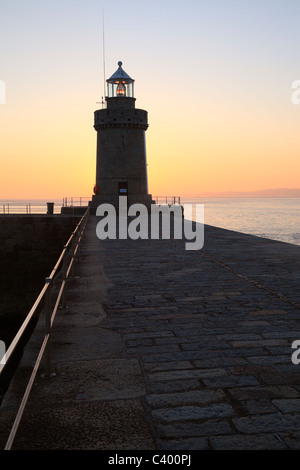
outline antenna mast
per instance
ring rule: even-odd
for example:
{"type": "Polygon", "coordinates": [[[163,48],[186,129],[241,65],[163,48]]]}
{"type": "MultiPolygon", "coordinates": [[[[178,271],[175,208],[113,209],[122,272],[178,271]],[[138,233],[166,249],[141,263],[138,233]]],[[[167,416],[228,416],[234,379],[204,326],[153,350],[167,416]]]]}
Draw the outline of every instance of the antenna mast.
{"type": "Polygon", "coordinates": [[[103,98],[105,98],[106,93],[105,84],[106,79],[105,64],[105,32],[104,11],[104,7],[103,9],[103,80],[104,94],[103,98]]]}

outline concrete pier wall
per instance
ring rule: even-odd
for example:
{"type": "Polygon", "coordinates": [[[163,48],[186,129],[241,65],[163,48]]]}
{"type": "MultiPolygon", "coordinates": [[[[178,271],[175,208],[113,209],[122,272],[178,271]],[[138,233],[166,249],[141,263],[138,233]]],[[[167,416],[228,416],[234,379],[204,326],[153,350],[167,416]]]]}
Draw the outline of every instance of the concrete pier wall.
{"type": "Polygon", "coordinates": [[[63,248],[79,219],[67,216],[56,215],[52,216],[42,215],[5,215],[0,217],[0,322],[26,316],[44,283],[45,279],[50,273],[56,262],[63,248]]]}

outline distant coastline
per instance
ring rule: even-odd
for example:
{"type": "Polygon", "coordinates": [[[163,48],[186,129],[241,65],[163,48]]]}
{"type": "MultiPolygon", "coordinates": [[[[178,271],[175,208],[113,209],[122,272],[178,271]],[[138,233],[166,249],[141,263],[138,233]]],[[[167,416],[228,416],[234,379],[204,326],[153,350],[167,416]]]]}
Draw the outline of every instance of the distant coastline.
{"type": "MultiPolygon", "coordinates": [[[[196,194],[188,195],[181,195],[181,198],[189,198],[187,199],[196,198],[300,198],[300,188],[279,188],[277,189],[270,189],[251,191],[234,191],[212,192],[200,192],[196,194]]],[[[56,198],[51,197],[45,198],[39,198],[35,197],[31,198],[27,197],[25,198],[0,198],[0,205],[4,203],[20,204],[33,203],[40,205],[45,204],[48,202],[55,202],[55,204],[62,205],[65,198],[56,198]]],[[[81,197],[83,198],[76,197],[72,198],[67,198],[69,202],[74,200],[74,203],[78,203],[80,199],[86,204],[90,197],[81,197]]]]}
{"type": "Polygon", "coordinates": [[[236,191],[214,192],[205,192],[199,193],[193,197],[202,198],[200,197],[210,198],[208,197],[215,198],[233,198],[235,197],[240,198],[244,197],[255,198],[300,198],[300,188],[291,189],[285,188],[280,188],[278,189],[271,189],[251,191],[236,191]]]}

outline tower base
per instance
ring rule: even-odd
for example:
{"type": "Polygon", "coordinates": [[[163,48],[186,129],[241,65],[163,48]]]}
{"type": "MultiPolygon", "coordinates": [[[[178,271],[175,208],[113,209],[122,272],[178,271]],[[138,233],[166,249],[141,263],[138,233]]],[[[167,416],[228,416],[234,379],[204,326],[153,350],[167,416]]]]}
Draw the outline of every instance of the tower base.
{"type": "MultiPolygon", "coordinates": [[[[106,204],[111,204],[118,212],[119,204],[119,195],[102,195],[98,194],[93,196],[91,201],[89,202],[89,206],[91,214],[95,214],[97,209],[99,205],[106,204]]],[[[141,204],[145,206],[149,210],[151,210],[151,205],[156,203],[152,198],[152,195],[144,194],[146,195],[140,194],[132,195],[127,195],[127,206],[129,207],[134,204],[141,204]]]]}

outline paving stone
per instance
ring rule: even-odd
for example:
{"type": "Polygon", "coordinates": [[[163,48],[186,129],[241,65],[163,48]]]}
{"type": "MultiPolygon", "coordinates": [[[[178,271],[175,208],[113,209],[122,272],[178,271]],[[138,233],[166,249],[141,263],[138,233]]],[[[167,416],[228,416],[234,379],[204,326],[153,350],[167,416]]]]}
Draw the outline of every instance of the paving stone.
{"type": "Polygon", "coordinates": [[[227,368],[230,373],[230,374],[237,375],[253,375],[272,374],[276,374],[278,373],[274,367],[272,367],[264,365],[257,365],[246,364],[242,365],[234,366],[227,368]]]}
{"type": "Polygon", "coordinates": [[[158,440],[158,450],[171,450],[175,451],[182,450],[192,451],[209,450],[208,439],[204,438],[185,438],[187,439],[169,440],[158,440]]]}
{"type": "MultiPolygon", "coordinates": [[[[221,361],[220,351],[215,350],[203,350],[199,351],[183,351],[171,353],[170,354],[166,353],[155,354],[141,357],[144,363],[162,362],[175,361],[175,362],[182,361],[190,361],[211,359],[212,358],[219,359],[219,364],[221,361]]],[[[219,368],[218,366],[214,368],[219,368]]]]}
{"type": "Polygon", "coordinates": [[[221,387],[228,388],[233,388],[238,386],[243,387],[248,386],[259,385],[258,381],[255,377],[251,376],[226,376],[221,377],[204,378],[203,381],[206,386],[210,388],[217,388],[221,387]]]}
{"type": "Polygon", "coordinates": [[[241,357],[245,357],[248,359],[252,356],[262,356],[267,355],[269,354],[267,350],[262,348],[255,347],[249,348],[240,348],[230,349],[230,345],[229,348],[225,350],[222,351],[222,356],[225,357],[236,357],[240,356],[241,357]]]}
{"type": "Polygon", "coordinates": [[[300,450],[300,432],[290,432],[286,433],[280,433],[279,435],[289,450],[300,450]]]}
{"type": "Polygon", "coordinates": [[[210,419],[206,421],[201,423],[194,422],[182,423],[175,422],[175,424],[161,425],[157,426],[157,431],[159,439],[168,438],[203,437],[207,437],[215,435],[221,435],[226,434],[235,433],[230,424],[227,420],[214,419],[210,419]]]}
{"type": "Polygon", "coordinates": [[[168,371],[162,372],[152,373],[148,375],[150,382],[157,382],[173,380],[193,378],[199,378],[203,379],[207,377],[214,377],[225,376],[227,375],[225,369],[191,369],[174,371],[168,371]]]}
{"type": "Polygon", "coordinates": [[[295,399],[289,398],[291,399],[276,399],[272,400],[273,405],[283,413],[299,413],[300,411],[300,398],[296,399],[295,399]]]}
{"type": "Polygon", "coordinates": [[[260,380],[264,383],[268,385],[280,385],[278,384],[287,385],[296,385],[300,383],[299,379],[300,378],[295,375],[294,377],[292,374],[285,374],[277,372],[272,372],[274,373],[265,373],[260,375],[260,380]]]}
{"type": "Polygon", "coordinates": [[[200,360],[194,360],[193,362],[197,368],[211,368],[209,367],[215,368],[219,367],[223,368],[232,366],[241,365],[248,365],[248,361],[245,358],[241,357],[216,357],[209,359],[205,358],[200,360]]]}
{"type": "Polygon", "coordinates": [[[289,340],[293,340],[296,338],[300,338],[300,331],[276,331],[274,332],[266,332],[262,333],[262,336],[266,338],[286,338],[289,340]]]}
{"type": "Polygon", "coordinates": [[[285,315],[287,313],[286,310],[275,309],[273,310],[258,310],[250,313],[250,315],[260,316],[261,315],[285,315]]]}
{"type": "Polygon", "coordinates": [[[213,450],[286,450],[286,445],[280,440],[275,436],[271,434],[264,434],[260,435],[248,436],[241,435],[219,436],[209,438],[209,444],[213,450]]]}
{"type": "MultiPolygon", "coordinates": [[[[176,336],[171,337],[159,338],[155,338],[155,344],[158,345],[178,344],[180,344],[180,348],[185,342],[194,342],[199,341],[199,335],[188,338],[182,337],[174,337],[176,336]]],[[[205,348],[205,339],[203,342],[205,348]]]]}
{"type": "Polygon", "coordinates": [[[153,339],[145,338],[141,338],[139,339],[131,339],[125,340],[125,344],[128,348],[133,347],[153,346],[153,339]]]}
{"type": "Polygon", "coordinates": [[[247,340],[237,341],[232,341],[230,345],[234,348],[241,348],[250,347],[248,348],[263,346],[261,347],[272,346],[281,346],[288,345],[288,341],[284,339],[258,339],[260,340],[245,341],[247,340]]]}
{"type": "Polygon", "coordinates": [[[183,392],[191,390],[197,390],[201,389],[200,380],[196,379],[185,379],[183,380],[174,380],[170,381],[160,382],[149,383],[148,389],[151,394],[160,394],[178,392],[183,392]]]}
{"type": "Polygon", "coordinates": [[[256,321],[258,320],[254,320],[250,321],[249,320],[241,322],[241,326],[248,327],[268,326],[268,327],[270,326],[270,322],[264,320],[256,321]]]}
{"type": "Polygon", "coordinates": [[[214,348],[215,350],[228,348],[228,345],[224,342],[213,343],[212,341],[206,341],[208,342],[203,341],[193,342],[189,341],[191,342],[181,342],[181,344],[180,345],[183,351],[196,351],[207,350],[209,346],[209,348],[214,348]]]}
{"type": "Polygon", "coordinates": [[[279,398],[295,398],[300,396],[300,393],[293,387],[285,386],[287,385],[282,386],[271,386],[249,387],[243,387],[233,388],[229,389],[229,393],[234,399],[239,400],[243,400],[279,398]]]}
{"type": "Polygon", "coordinates": [[[245,402],[242,402],[245,410],[245,414],[251,415],[252,414],[276,413],[278,410],[272,403],[269,399],[259,399],[255,400],[249,400],[245,402]]]}
{"type": "Polygon", "coordinates": [[[223,334],[217,334],[215,337],[217,341],[234,341],[234,340],[239,341],[256,340],[260,340],[262,336],[255,333],[231,333],[227,334],[225,333],[223,334]]]}
{"type": "Polygon", "coordinates": [[[147,401],[149,405],[153,408],[160,408],[173,406],[177,406],[189,404],[193,404],[204,405],[210,403],[218,402],[225,398],[225,394],[221,389],[216,391],[204,389],[205,390],[194,390],[186,392],[168,393],[155,394],[147,396],[147,401]]]}
{"type": "Polygon", "coordinates": [[[178,345],[175,345],[171,344],[173,345],[155,346],[157,345],[146,346],[138,345],[130,347],[128,345],[126,348],[127,353],[131,355],[135,355],[154,354],[167,352],[174,351],[175,353],[181,351],[178,345]]]}
{"type": "Polygon", "coordinates": [[[254,434],[269,433],[274,432],[275,429],[277,432],[286,431],[298,431],[300,426],[300,415],[288,414],[282,415],[280,412],[275,414],[267,414],[260,416],[256,416],[237,418],[233,418],[232,422],[239,432],[247,434],[254,434]]]}
{"type": "Polygon", "coordinates": [[[152,332],[149,331],[145,332],[145,331],[134,333],[124,333],[124,336],[125,340],[130,340],[130,339],[134,340],[141,339],[146,338],[144,339],[154,338],[152,339],[163,337],[169,337],[173,339],[174,335],[172,331],[165,330],[159,331],[161,330],[157,330],[152,332]]]}
{"type": "Polygon", "coordinates": [[[180,370],[193,369],[196,367],[189,361],[170,361],[168,362],[152,363],[148,363],[144,364],[144,367],[145,371],[150,372],[155,372],[171,370],[180,370]]]}
{"type": "Polygon", "coordinates": [[[250,363],[263,365],[272,364],[282,364],[280,363],[288,364],[290,361],[290,356],[285,355],[281,355],[273,356],[267,355],[265,356],[256,356],[248,357],[248,360],[250,363]]]}
{"type": "Polygon", "coordinates": [[[235,415],[234,411],[230,405],[226,403],[220,404],[214,404],[214,405],[199,407],[201,406],[186,406],[167,408],[157,409],[152,411],[152,415],[155,421],[166,423],[177,421],[201,420],[218,417],[221,418],[226,418],[231,417],[235,415]]]}

